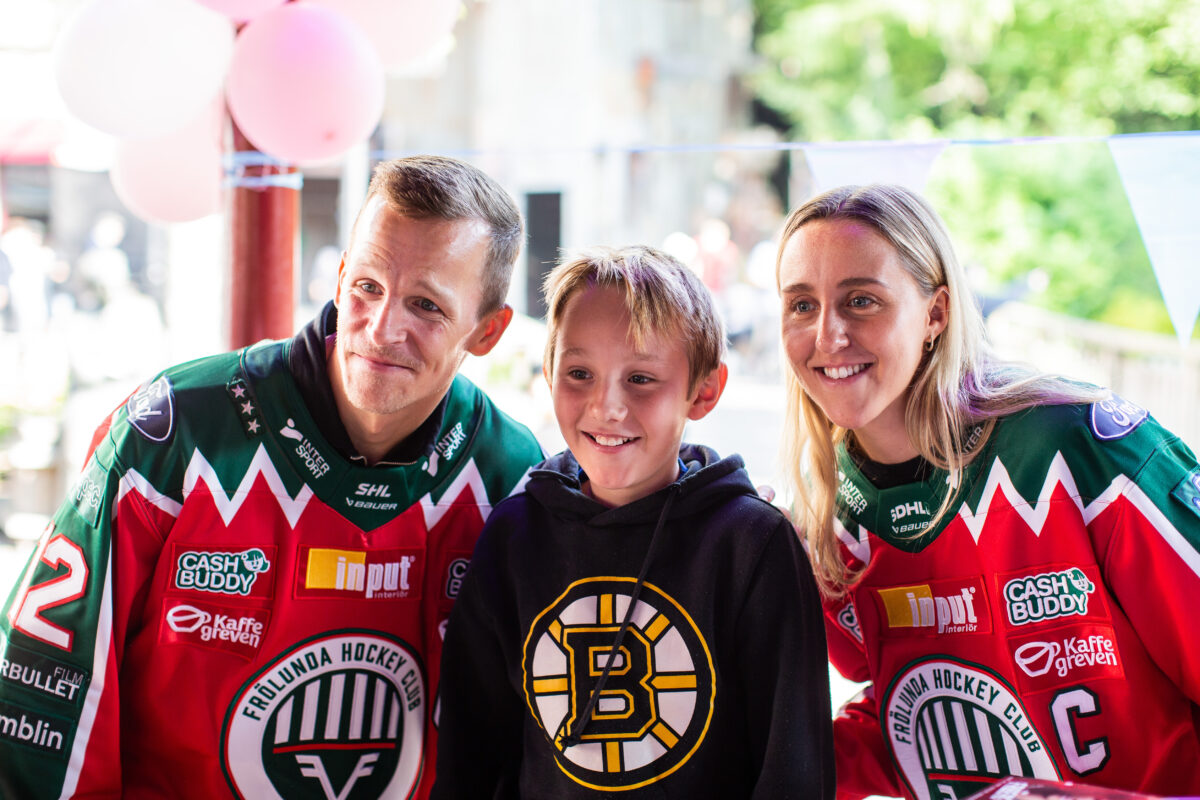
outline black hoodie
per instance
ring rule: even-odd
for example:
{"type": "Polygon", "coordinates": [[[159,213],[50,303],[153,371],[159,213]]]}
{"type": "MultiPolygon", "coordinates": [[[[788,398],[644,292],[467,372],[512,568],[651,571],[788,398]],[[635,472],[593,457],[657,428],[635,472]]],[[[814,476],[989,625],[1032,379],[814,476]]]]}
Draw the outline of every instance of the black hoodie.
{"type": "Polygon", "coordinates": [[[535,467],[523,492],[498,504],[483,531],[450,620],[442,659],[436,798],[648,798],[833,798],[834,792],[830,699],[821,606],[810,568],[788,520],[756,494],[738,455],[722,460],[709,448],[684,444],[679,452],[685,468],[671,486],[621,507],[609,508],[581,492],[580,467],[568,450],[535,467]]]}

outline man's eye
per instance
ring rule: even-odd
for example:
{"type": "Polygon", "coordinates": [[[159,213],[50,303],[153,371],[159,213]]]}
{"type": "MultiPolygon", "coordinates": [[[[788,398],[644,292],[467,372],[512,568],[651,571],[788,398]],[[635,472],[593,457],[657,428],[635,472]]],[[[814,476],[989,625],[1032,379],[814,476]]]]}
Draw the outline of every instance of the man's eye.
{"type": "Polygon", "coordinates": [[[376,284],[370,281],[359,281],[358,287],[363,291],[372,294],[382,293],[380,287],[376,284]]]}
{"type": "Polygon", "coordinates": [[[423,311],[434,313],[440,313],[441,310],[439,306],[427,298],[422,298],[417,301],[418,307],[423,311]]]}

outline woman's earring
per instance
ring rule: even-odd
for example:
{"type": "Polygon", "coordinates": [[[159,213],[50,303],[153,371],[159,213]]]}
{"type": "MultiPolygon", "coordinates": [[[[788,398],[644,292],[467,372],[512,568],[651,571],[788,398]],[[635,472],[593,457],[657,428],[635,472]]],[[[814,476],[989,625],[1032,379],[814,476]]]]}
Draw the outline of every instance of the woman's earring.
{"type": "Polygon", "coordinates": [[[928,341],[925,346],[926,351],[930,352],[933,350],[936,337],[935,335],[931,335],[930,339],[928,341]]]}

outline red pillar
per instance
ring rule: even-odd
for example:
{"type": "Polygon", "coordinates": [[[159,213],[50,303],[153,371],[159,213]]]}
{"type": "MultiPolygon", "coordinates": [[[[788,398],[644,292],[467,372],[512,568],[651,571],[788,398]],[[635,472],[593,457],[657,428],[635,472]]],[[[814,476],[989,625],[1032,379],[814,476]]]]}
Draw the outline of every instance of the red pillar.
{"type": "Polygon", "coordinates": [[[294,332],[295,278],[299,241],[300,175],[295,166],[261,163],[270,159],[254,157],[255,149],[233,122],[234,178],[230,192],[231,264],[230,302],[230,347],[236,349],[266,338],[274,339],[290,337],[294,332]]]}

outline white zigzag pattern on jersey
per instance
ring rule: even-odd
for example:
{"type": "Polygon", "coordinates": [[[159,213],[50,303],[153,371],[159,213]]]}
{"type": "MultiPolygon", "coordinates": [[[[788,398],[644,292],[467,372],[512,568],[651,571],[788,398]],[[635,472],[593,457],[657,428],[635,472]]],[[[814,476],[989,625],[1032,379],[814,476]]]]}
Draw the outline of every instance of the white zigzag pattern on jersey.
{"type": "Polygon", "coordinates": [[[1122,494],[1128,494],[1131,489],[1140,492],[1130,479],[1123,474],[1117,475],[1109,486],[1089,504],[1085,507],[1072,474],[1060,450],[1052,459],[1036,503],[1032,504],[1017,491],[1006,468],[998,457],[994,460],[975,514],[964,501],[959,513],[977,544],[984,526],[989,508],[996,493],[1000,492],[1005,496],[1013,510],[1025,521],[1035,535],[1040,536],[1050,510],[1051,497],[1057,485],[1062,485],[1071,501],[1076,505],[1086,526],[1122,494]]]}
{"type": "Polygon", "coordinates": [[[871,548],[869,538],[871,533],[863,526],[859,525],[859,534],[857,538],[847,530],[839,518],[834,517],[833,522],[836,535],[851,554],[865,566],[870,563],[871,548]]]}
{"type": "Polygon", "coordinates": [[[427,530],[431,530],[451,508],[453,501],[459,497],[468,485],[472,490],[477,502],[482,519],[487,520],[492,508],[478,468],[472,457],[463,467],[460,473],[442,495],[439,501],[434,502],[429,492],[419,500],[424,516],[427,530]]]}
{"type": "MultiPolygon", "coordinates": [[[[289,495],[277,470],[267,453],[264,446],[260,444],[241,481],[231,495],[227,494],[218,475],[199,449],[195,450],[184,476],[183,491],[185,501],[201,480],[207,485],[214,504],[224,523],[228,525],[240,509],[258,475],[262,475],[289,524],[293,528],[313,495],[312,489],[305,483],[294,498],[289,495]]],[[[130,491],[136,490],[149,502],[172,516],[178,516],[182,508],[181,504],[162,494],[144,477],[131,468],[122,478],[117,501],[130,491]]]]}

